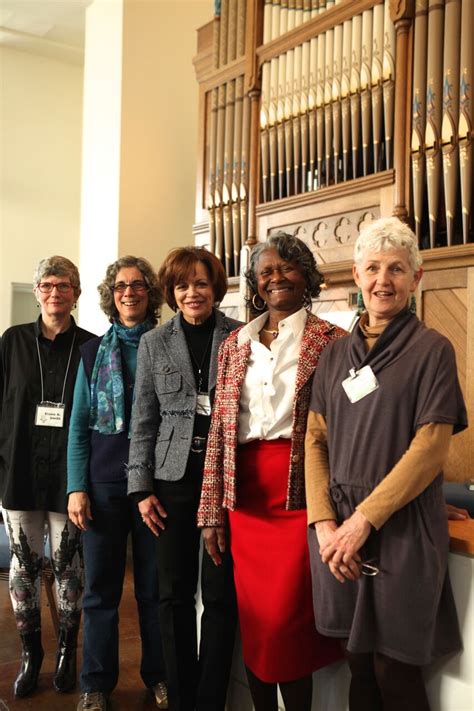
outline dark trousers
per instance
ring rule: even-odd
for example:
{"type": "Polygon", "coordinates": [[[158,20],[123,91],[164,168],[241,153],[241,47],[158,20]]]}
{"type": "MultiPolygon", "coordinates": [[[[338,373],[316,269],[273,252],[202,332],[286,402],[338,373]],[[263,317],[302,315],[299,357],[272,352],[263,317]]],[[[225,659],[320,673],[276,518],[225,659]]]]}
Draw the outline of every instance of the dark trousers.
{"type": "Polygon", "coordinates": [[[84,625],[83,660],[80,680],[82,691],[99,691],[109,694],[117,684],[119,667],[118,609],[122,594],[127,556],[127,539],[130,532],[132,541],[135,596],[137,603],[142,645],[142,656],[140,672],[145,685],[150,688],[166,677],[161,641],[158,606],[158,578],[156,562],[156,539],[143,522],[136,506],[127,496],[127,481],[91,484],[90,495],[93,520],[89,528],[83,535],[83,542],[86,584],[83,603],[84,625]]]}
{"type": "Polygon", "coordinates": [[[155,480],[155,492],[167,512],[165,531],[159,536],[157,550],[160,597],[160,621],[167,672],[169,707],[173,711],[224,711],[233,650],[237,616],[231,555],[227,549],[221,566],[216,567],[207,553],[203,552],[201,571],[201,591],[204,610],[201,619],[201,635],[198,655],[195,598],[199,574],[200,531],[196,526],[196,516],[201,492],[203,455],[191,453],[184,477],[178,481],[170,482],[155,480]]]}

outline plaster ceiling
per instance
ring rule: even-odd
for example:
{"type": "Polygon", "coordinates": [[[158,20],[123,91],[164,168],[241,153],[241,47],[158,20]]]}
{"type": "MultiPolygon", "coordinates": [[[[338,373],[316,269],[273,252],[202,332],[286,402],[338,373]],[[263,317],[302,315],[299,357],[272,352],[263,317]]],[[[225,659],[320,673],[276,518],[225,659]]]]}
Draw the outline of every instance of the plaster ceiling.
{"type": "Polygon", "coordinates": [[[16,49],[43,55],[60,60],[79,64],[83,64],[85,16],[86,7],[94,0],[0,0],[0,44],[16,49]]]}

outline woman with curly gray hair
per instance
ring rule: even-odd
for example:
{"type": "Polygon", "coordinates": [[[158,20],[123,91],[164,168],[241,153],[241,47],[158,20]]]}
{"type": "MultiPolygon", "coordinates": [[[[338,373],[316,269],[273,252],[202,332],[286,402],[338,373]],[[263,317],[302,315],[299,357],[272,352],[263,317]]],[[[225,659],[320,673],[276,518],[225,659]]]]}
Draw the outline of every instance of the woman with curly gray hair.
{"type": "Polygon", "coordinates": [[[310,313],[311,299],[318,295],[323,278],[308,247],[298,237],[278,232],[254,248],[246,275],[252,309],[261,314],[248,324],[232,333],[220,349],[215,403],[208,441],[198,518],[208,554],[218,566],[226,546],[226,523],[228,517],[244,659],[255,711],[276,711],[279,685],[287,711],[310,711],[312,696],[312,672],[336,660],[340,655],[337,643],[318,635],[313,619],[304,491],[304,438],[311,385],[321,352],[333,340],[341,337],[345,332],[310,313]]]}
{"type": "Polygon", "coordinates": [[[109,265],[103,282],[98,287],[101,307],[112,325],[103,337],[92,340],[81,350],[82,358],[76,382],[68,448],[68,513],[73,522],[83,533],[85,571],[83,663],[81,674],[81,695],[77,710],[101,711],[106,708],[108,697],[118,681],[118,610],[124,581],[128,534],[132,537],[135,588],[142,641],[141,675],[144,683],[152,692],[159,708],[167,708],[167,694],[158,615],[158,581],[155,560],[155,538],[143,523],[137,509],[127,497],[127,479],[125,464],[128,460],[131,412],[139,341],[142,335],[155,327],[162,299],[156,276],[150,264],[142,258],[126,256],[109,265]]]}
{"type": "Polygon", "coordinates": [[[44,540],[45,524],[48,528],[52,563],[57,589],[59,620],[59,647],[53,685],[58,692],[68,691],[76,682],[76,645],[80,619],[83,583],[82,557],[78,532],[68,519],[66,507],[66,450],[75,376],[80,360],[80,347],[94,335],[77,327],[71,313],[81,293],[79,273],[76,266],[67,258],[56,255],[41,260],[34,273],[33,290],[40,312],[37,322],[10,327],[2,336],[0,356],[0,495],[11,550],[10,591],[17,626],[22,642],[22,663],[14,687],[16,697],[28,696],[36,687],[43,658],[41,639],[40,576],[44,560],[44,540]]]}

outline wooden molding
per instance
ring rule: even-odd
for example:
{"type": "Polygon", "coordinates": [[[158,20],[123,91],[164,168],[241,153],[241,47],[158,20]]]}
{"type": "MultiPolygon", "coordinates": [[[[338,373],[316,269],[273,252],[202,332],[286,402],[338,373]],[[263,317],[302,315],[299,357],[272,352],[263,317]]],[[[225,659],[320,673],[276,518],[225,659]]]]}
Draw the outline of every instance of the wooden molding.
{"type": "Polygon", "coordinates": [[[394,170],[387,170],[367,176],[339,183],[335,185],[320,188],[320,189],[271,202],[262,203],[257,206],[257,217],[276,213],[323,202],[327,202],[339,198],[344,198],[356,194],[359,196],[366,191],[377,189],[393,185],[395,178],[394,170]]]}
{"type": "Polygon", "coordinates": [[[472,244],[458,245],[447,247],[442,247],[421,251],[421,255],[423,260],[423,267],[425,272],[444,269],[450,269],[464,267],[470,267],[474,266],[474,243],[472,244]]]}
{"type": "Polygon", "coordinates": [[[365,11],[383,3],[383,0],[343,0],[320,15],[304,23],[266,44],[257,47],[256,51],[260,65],[313,38],[365,11]]]}

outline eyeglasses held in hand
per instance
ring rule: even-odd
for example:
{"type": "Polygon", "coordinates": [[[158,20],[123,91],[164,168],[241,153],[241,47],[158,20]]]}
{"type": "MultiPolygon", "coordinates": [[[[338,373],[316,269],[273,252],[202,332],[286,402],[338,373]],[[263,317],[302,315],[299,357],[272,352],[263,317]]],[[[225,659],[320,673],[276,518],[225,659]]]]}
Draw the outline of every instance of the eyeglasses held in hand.
{"type": "Polygon", "coordinates": [[[40,292],[43,293],[51,293],[55,288],[61,293],[65,293],[70,291],[74,287],[70,283],[64,282],[55,283],[47,282],[42,282],[37,285],[40,292]]]}
{"type": "Polygon", "coordinates": [[[380,573],[380,569],[372,564],[374,560],[368,561],[358,561],[359,569],[360,567],[361,574],[370,577],[374,577],[380,573]]]}
{"type": "Polygon", "coordinates": [[[129,283],[121,282],[116,283],[112,288],[113,292],[124,293],[127,288],[131,288],[133,291],[138,292],[144,291],[148,289],[146,282],[140,280],[136,280],[129,283]]]}

